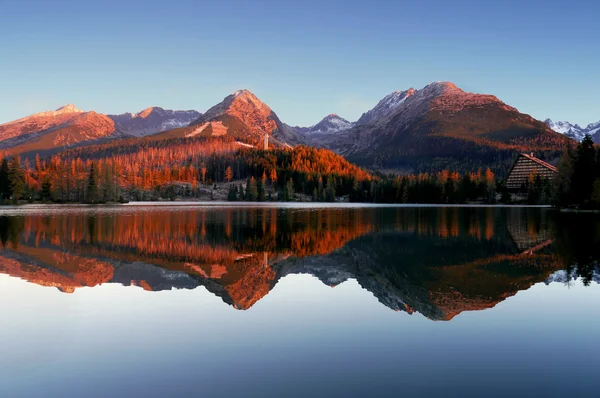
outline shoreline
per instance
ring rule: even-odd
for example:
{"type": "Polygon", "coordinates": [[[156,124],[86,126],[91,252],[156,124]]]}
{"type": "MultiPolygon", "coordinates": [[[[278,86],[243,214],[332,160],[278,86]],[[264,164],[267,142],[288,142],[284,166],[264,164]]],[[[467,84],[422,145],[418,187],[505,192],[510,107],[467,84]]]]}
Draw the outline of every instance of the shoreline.
{"type": "Polygon", "coordinates": [[[3,210],[52,209],[62,209],[75,208],[86,209],[152,207],[195,207],[204,208],[208,207],[215,208],[249,208],[253,207],[268,208],[288,208],[292,209],[296,208],[300,209],[311,208],[539,208],[552,209],[550,205],[501,204],[436,204],[410,203],[379,203],[357,202],[266,202],[210,201],[135,201],[137,202],[121,203],[87,204],[81,203],[32,203],[12,205],[4,205],[0,206],[0,214],[3,210]]]}

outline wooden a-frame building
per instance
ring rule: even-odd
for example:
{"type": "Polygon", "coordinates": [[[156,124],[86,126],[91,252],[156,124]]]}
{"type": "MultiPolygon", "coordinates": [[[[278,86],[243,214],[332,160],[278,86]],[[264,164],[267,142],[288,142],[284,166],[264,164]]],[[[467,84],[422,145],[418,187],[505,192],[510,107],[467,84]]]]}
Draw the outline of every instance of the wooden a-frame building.
{"type": "Polygon", "coordinates": [[[525,189],[529,183],[529,179],[531,175],[539,176],[543,180],[551,180],[558,172],[557,168],[535,157],[532,152],[530,155],[521,153],[509,173],[506,182],[506,187],[512,191],[517,191],[525,189]]]}

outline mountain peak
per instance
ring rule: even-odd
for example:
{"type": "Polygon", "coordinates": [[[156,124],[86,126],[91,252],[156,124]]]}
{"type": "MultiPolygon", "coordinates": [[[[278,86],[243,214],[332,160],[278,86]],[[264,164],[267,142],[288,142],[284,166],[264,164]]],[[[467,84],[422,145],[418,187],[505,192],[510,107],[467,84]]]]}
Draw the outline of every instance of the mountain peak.
{"type": "Polygon", "coordinates": [[[297,127],[296,129],[306,135],[323,134],[327,134],[336,133],[340,131],[346,130],[352,127],[354,124],[336,114],[332,113],[323,118],[320,122],[310,127],[297,127]]]}
{"type": "Polygon", "coordinates": [[[447,81],[435,81],[430,83],[425,87],[430,87],[428,86],[435,87],[454,88],[458,88],[454,83],[447,81]]]}
{"type": "Polygon", "coordinates": [[[586,134],[593,135],[600,132],[600,122],[590,124],[584,128],[577,124],[573,124],[567,121],[554,121],[548,118],[543,122],[547,125],[554,131],[574,139],[580,142],[586,134]]]}
{"type": "Polygon", "coordinates": [[[401,105],[405,100],[418,92],[414,88],[410,88],[404,91],[397,90],[387,95],[377,103],[377,105],[372,109],[363,114],[356,123],[358,125],[364,125],[380,118],[390,113],[390,111],[401,105]]]}
{"type": "Polygon", "coordinates": [[[135,116],[145,118],[147,117],[154,112],[164,112],[164,109],[159,107],[148,107],[140,112],[135,116]]]}
{"type": "Polygon", "coordinates": [[[83,113],[84,111],[77,108],[76,108],[74,104],[68,104],[59,108],[54,112],[58,113],[83,113]]]}
{"type": "Polygon", "coordinates": [[[233,94],[234,97],[246,96],[250,96],[255,97],[255,95],[248,90],[246,89],[241,89],[239,90],[238,90],[234,93],[233,94]]]}

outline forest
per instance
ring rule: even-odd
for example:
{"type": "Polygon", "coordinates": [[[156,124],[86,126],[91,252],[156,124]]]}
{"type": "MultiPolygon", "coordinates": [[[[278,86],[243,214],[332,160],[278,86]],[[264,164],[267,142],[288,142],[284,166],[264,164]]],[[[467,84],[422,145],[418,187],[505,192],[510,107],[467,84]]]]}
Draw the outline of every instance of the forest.
{"type": "Polygon", "coordinates": [[[554,204],[560,208],[570,208],[586,210],[600,209],[600,149],[595,146],[590,135],[586,135],[582,141],[574,148],[570,148],[565,151],[558,164],[558,175],[554,183],[554,204]]]}
{"type": "MultiPolygon", "coordinates": [[[[369,172],[351,163],[330,150],[299,146],[289,149],[258,150],[242,144],[229,137],[211,138],[203,137],[136,140],[120,140],[98,145],[71,149],[43,159],[37,154],[34,159],[4,156],[0,164],[0,202],[5,203],[16,203],[20,201],[64,203],[103,203],[145,200],[213,199],[212,194],[216,188],[227,189],[226,198],[231,201],[259,201],[274,200],[331,201],[342,200],[354,202],[387,203],[494,203],[498,200],[507,204],[512,200],[502,183],[490,169],[461,173],[449,170],[401,175],[385,175],[369,172]]],[[[528,203],[542,203],[549,197],[546,187],[540,186],[528,196],[528,203]]],[[[532,180],[531,188],[537,187],[536,181],[532,180]]]]}

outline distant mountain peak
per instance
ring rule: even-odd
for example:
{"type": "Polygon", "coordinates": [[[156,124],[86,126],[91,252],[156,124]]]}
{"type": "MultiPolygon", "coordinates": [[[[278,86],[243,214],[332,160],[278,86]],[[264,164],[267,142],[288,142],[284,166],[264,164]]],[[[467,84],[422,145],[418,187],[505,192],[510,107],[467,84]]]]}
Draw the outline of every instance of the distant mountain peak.
{"type": "Polygon", "coordinates": [[[325,117],[315,125],[308,127],[299,127],[299,126],[292,128],[296,131],[305,136],[313,136],[310,138],[315,139],[315,136],[329,135],[350,129],[354,124],[334,113],[331,113],[325,117]]]}
{"type": "Polygon", "coordinates": [[[233,93],[233,96],[236,97],[247,95],[251,95],[253,96],[255,95],[248,90],[246,89],[240,89],[233,93]]]}
{"type": "Polygon", "coordinates": [[[126,134],[140,137],[153,134],[160,132],[177,128],[186,127],[193,121],[202,115],[194,110],[167,110],[161,107],[153,106],[145,109],[137,113],[126,113],[114,115],[108,115],[116,124],[118,130],[126,134]]]}
{"type": "Polygon", "coordinates": [[[136,117],[146,118],[147,117],[154,112],[164,113],[165,111],[163,108],[159,107],[148,107],[137,114],[133,116],[136,117]]]}
{"type": "Polygon", "coordinates": [[[398,90],[394,91],[380,100],[374,108],[364,113],[355,124],[359,125],[367,124],[384,116],[390,113],[390,111],[401,105],[405,100],[413,95],[418,91],[413,88],[408,88],[410,89],[402,91],[398,90]]]}
{"type": "Polygon", "coordinates": [[[447,81],[435,81],[430,83],[424,88],[429,87],[438,87],[454,89],[459,89],[454,83],[447,81]]]}
{"type": "Polygon", "coordinates": [[[596,142],[600,141],[600,137],[596,135],[600,133],[600,121],[593,123],[588,124],[585,128],[577,124],[573,124],[567,121],[554,121],[548,118],[543,122],[547,125],[553,130],[559,133],[574,139],[580,141],[588,134],[592,136],[596,142]]]}
{"type": "Polygon", "coordinates": [[[55,113],[82,113],[86,111],[84,111],[79,109],[73,104],[68,104],[66,105],[61,107],[57,109],[56,109],[55,113]]]}

